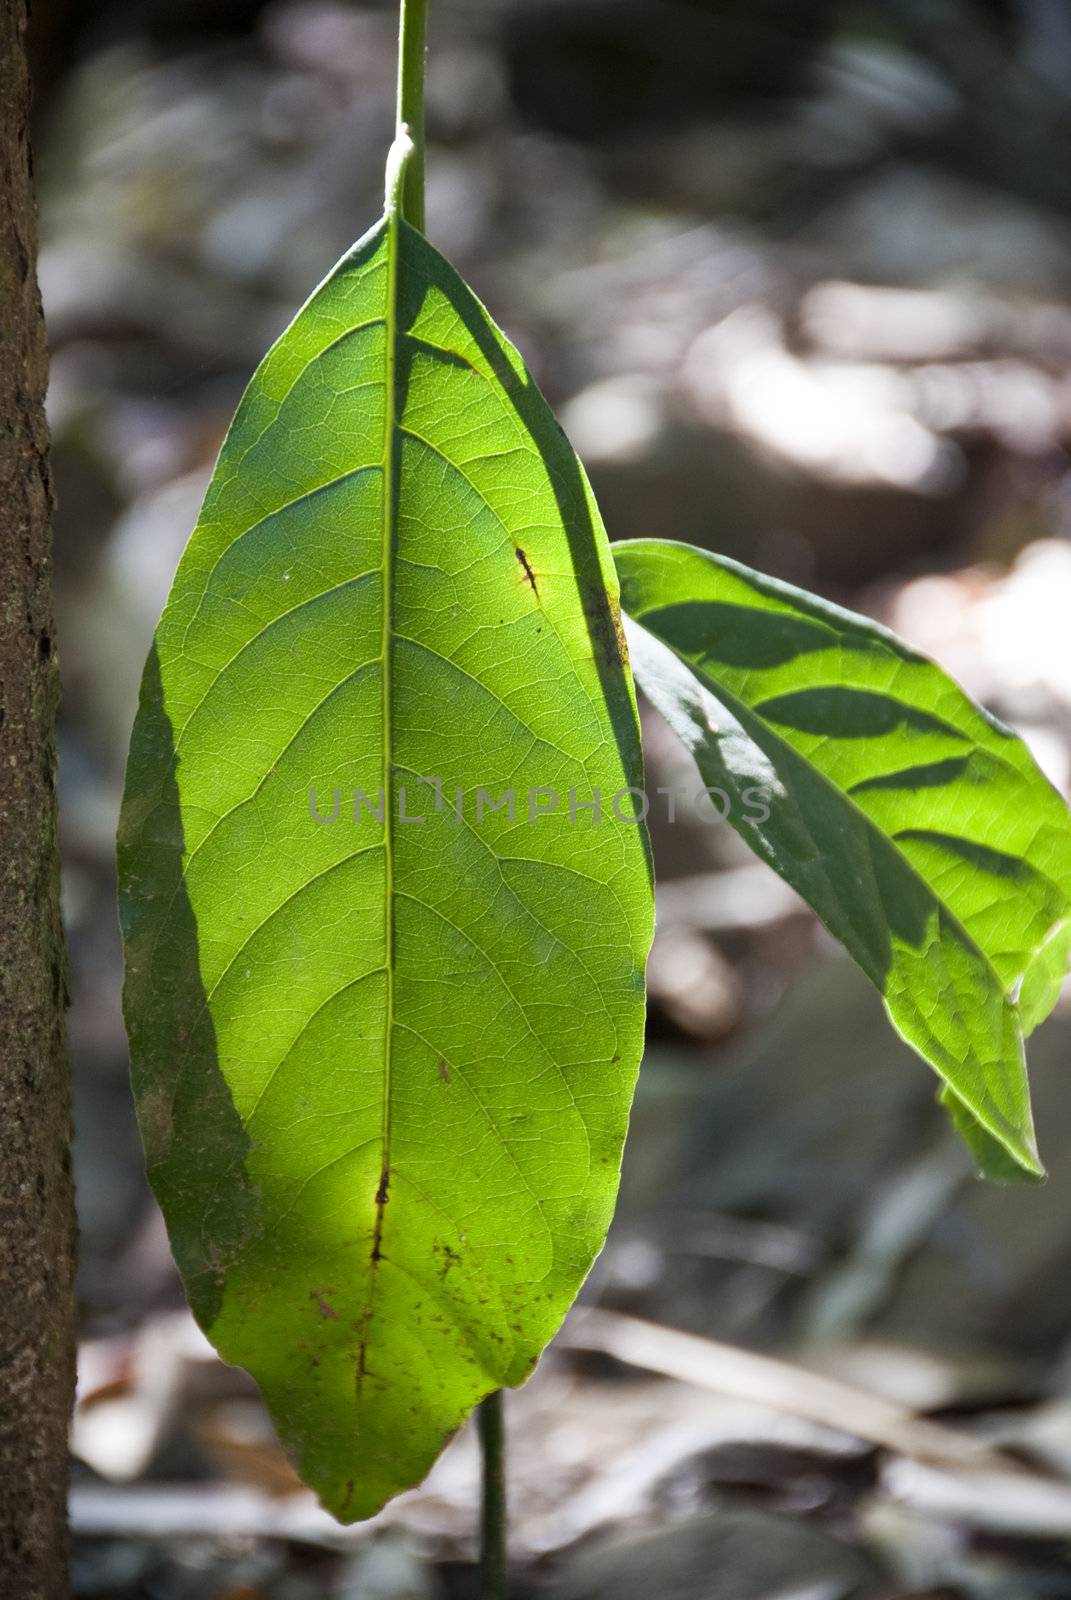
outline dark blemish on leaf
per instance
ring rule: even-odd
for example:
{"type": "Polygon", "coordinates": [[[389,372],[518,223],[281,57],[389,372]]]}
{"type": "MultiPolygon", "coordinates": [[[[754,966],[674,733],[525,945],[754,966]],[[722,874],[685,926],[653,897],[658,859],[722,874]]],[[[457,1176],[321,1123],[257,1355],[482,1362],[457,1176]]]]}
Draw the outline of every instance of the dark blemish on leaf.
{"type": "Polygon", "coordinates": [[[390,1167],[383,1167],[375,1197],[376,1213],[370,1257],[371,1263],[376,1265],[382,1258],[381,1247],[384,1211],[389,1198],[390,1167]]]}
{"type": "Polygon", "coordinates": [[[621,1058],[619,1054],[614,1054],[611,1060],[611,1064],[615,1064],[619,1062],[621,1058]]]}
{"type": "Polygon", "coordinates": [[[339,1320],[337,1311],[329,1302],[327,1297],[333,1295],[336,1291],[329,1288],[310,1291],[309,1298],[316,1301],[319,1314],[322,1318],[335,1321],[339,1320]]]}
{"type": "Polygon", "coordinates": [[[441,1059],[438,1064],[438,1074],[440,1081],[445,1084],[449,1083],[449,1076],[448,1065],[445,1059],[441,1059]]]}
{"type": "Polygon", "coordinates": [[[621,617],[620,606],[615,596],[602,593],[592,601],[585,600],[584,608],[585,618],[592,645],[593,658],[600,667],[615,670],[626,665],[628,661],[628,653],[621,617]]]}
{"type": "Polygon", "coordinates": [[[539,591],[535,575],[526,553],[521,547],[516,547],[515,555],[523,570],[525,580],[529,585],[537,600],[539,599],[539,591]]]}
{"type": "Polygon", "coordinates": [[[444,1258],[438,1272],[440,1280],[444,1280],[452,1267],[461,1263],[461,1255],[445,1242],[440,1242],[432,1248],[444,1258]]]}

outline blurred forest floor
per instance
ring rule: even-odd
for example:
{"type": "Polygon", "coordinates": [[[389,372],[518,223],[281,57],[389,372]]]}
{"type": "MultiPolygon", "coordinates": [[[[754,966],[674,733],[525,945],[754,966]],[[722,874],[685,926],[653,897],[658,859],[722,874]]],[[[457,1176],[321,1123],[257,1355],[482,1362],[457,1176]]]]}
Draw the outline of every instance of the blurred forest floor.
{"type": "MultiPolygon", "coordinates": [[[[521,348],[589,468],[612,538],[657,535],[705,544],[885,618],[1023,732],[1057,785],[1071,777],[1071,10],[1064,0],[796,0],[434,0],[429,85],[429,229],[521,348]]],[[[796,900],[720,825],[654,811],[660,928],[651,964],[651,1031],[615,1229],[575,1312],[533,1381],[509,1400],[516,1595],[587,1600],[1057,1600],[1071,1589],[1071,1013],[1065,1006],[1031,1043],[1039,1134],[1052,1179],[1040,1190],[983,1189],[942,1123],[929,1073],[889,1035],[878,1003],[796,900]]],[[[139,668],[226,425],[255,362],[338,255],[377,215],[393,117],[394,9],[332,0],[37,2],[42,285],[51,334],[58,600],[65,692],[61,748],[65,906],[71,945],[83,1332],[74,1498],[76,1595],[114,1600],[461,1600],[474,1595],[475,1441],[463,1432],[426,1483],[371,1524],[341,1531],[299,1490],[249,1382],[217,1362],[187,1315],[143,1173],[126,1079],[112,840],[139,668]]],[[[697,785],[655,717],[647,717],[649,790],[697,785]]]]}

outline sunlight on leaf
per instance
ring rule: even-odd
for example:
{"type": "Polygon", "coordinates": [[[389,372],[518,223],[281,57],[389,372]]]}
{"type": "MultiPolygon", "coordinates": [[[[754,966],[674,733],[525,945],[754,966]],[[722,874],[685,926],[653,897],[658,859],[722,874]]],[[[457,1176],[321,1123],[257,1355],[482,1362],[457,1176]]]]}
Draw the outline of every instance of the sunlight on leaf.
{"type": "Polygon", "coordinates": [[[652,891],[644,827],[581,807],[642,782],[635,708],[621,640],[613,562],[580,466],[515,352],[441,255],[396,216],[388,216],[344,258],[266,357],[239,407],[156,636],[133,738],[120,839],[121,907],[128,962],[125,1001],[147,1164],[196,1315],[225,1358],[253,1372],[303,1476],[341,1520],[364,1517],[423,1476],[446,1441],[484,1394],[525,1378],[571,1302],[609,1226],[643,1031],[643,967],[652,928],[652,891]]]}

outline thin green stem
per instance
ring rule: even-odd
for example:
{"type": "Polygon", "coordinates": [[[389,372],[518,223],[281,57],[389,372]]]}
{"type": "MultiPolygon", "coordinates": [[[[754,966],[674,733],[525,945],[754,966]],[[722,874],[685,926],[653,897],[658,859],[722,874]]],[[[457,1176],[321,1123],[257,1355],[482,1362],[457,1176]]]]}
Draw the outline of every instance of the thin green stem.
{"type": "Polygon", "coordinates": [[[410,225],[422,232],[425,224],[424,183],[425,161],[424,88],[428,0],[400,0],[397,133],[407,133],[412,146],[406,161],[399,198],[401,214],[410,225]]]}
{"type": "Polygon", "coordinates": [[[508,1600],[507,1569],[507,1512],[504,1462],[505,1448],[503,1398],[501,1390],[488,1395],[478,1409],[478,1424],[482,1463],[481,1545],[480,1555],[481,1577],[481,1600],[508,1600]]]}

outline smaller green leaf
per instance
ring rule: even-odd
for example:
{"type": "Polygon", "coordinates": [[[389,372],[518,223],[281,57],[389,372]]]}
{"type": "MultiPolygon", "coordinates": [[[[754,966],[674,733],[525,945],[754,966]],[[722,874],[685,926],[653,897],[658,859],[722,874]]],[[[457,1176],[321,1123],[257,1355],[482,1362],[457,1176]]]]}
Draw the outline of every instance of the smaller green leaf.
{"type": "Polygon", "coordinates": [[[1052,1008],[1067,970],[1071,930],[1071,821],[1067,808],[1018,738],[968,698],[936,665],[872,622],[728,560],[682,544],[638,541],[614,547],[636,680],[694,755],[705,783],[725,792],[731,824],[809,903],[881,991],[892,1025],[944,1080],[943,1100],[985,1175],[1001,1180],[1043,1176],[1034,1138],[1022,1039],[1052,1008]]]}

